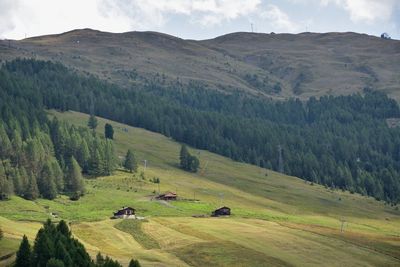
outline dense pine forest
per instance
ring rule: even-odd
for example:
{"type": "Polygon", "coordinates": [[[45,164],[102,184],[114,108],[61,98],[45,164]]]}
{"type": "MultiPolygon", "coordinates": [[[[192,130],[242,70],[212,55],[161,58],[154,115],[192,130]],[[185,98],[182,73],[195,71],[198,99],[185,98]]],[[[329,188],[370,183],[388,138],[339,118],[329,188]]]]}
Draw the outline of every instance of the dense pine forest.
{"type": "Polygon", "coordinates": [[[400,201],[400,129],[386,126],[386,118],[400,117],[400,110],[397,103],[383,94],[366,88],[363,94],[336,97],[326,96],[319,99],[312,98],[305,102],[293,99],[281,101],[252,97],[239,92],[227,94],[220,90],[209,90],[206,85],[196,84],[183,85],[179,81],[167,82],[158,76],[132,88],[121,88],[93,77],[81,75],[59,64],[33,60],[17,60],[4,64],[0,72],[1,115],[2,123],[0,134],[2,167],[0,174],[3,199],[11,190],[28,198],[33,198],[27,192],[36,191],[36,184],[40,194],[46,197],[47,189],[41,189],[41,178],[51,176],[56,191],[74,191],[81,195],[82,190],[69,188],[75,179],[73,174],[74,158],[86,174],[103,175],[112,171],[112,160],[106,158],[112,151],[111,141],[99,138],[86,129],[80,129],[47,119],[43,108],[54,108],[62,111],[75,110],[96,115],[161,133],[198,148],[205,149],[234,159],[277,170],[334,188],[341,188],[382,199],[394,204],[400,201]],[[48,169],[52,175],[38,175],[48,169]],[[65,172],[63,183],[61,178],[60,170],[65,172]]]}
{"type": "Polygon", "coordinates": [[[11,73],[3,68],[0,72],[0,108],[1,112],[0,127],[0,199],[8,199],[11,194],[16,194],[27,199],[33,200],[39,197],[54,199],[61,192],[68,194],[73,199],[77,199],[85,193],[84,185],[81,173],[93,176],[109,175],[115,167],[115,162],[112,142],[96,135],[86,128],[79,128],[53,120],[49,120],[45,112],[43,101],[38,89],[32,81],[11,73]]]}

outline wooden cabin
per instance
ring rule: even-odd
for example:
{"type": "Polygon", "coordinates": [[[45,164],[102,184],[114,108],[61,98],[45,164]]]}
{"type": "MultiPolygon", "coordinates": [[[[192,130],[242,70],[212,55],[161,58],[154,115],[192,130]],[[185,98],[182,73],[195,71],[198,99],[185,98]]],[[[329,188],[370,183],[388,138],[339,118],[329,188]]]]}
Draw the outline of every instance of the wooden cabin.
{"type": "Polygon", "coordinates": [[[115,214],[114,215],[113,218],[135,218],[135,209],[134,209],[130,207],[123,207],[120,209],[113,213],[115,214]]]}
{"type": "Polygon", "coordinates": [[[162,194],[156,197],[157,199],[162,200],[170,201],[171,200],[176,200],[177,198],[177,194],[173,192],[168,192],[164,194],[162,194]]]}
{"type": "Polygon", "coordinates": [[[228,207],[225,206],[221,207],[213,211],[212,214],[213,217],[223,216],[227,216],[231,215],[231,209],[228,207]]]}

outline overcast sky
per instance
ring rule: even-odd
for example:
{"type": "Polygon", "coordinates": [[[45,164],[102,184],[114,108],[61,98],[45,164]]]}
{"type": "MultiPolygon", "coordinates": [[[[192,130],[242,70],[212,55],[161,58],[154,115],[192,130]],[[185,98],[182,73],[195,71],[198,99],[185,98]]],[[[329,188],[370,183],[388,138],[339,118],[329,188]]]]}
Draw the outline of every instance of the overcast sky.
{"type": "Polygon", "coordinates": [[[348,31],[379,35],[383,32],[388,32],[393,38],[400,39],[400,1],[395,0],[263,0],[115,0],[0,0],[0,38],[19,39],[40,35],[59,33],[80,28],[89,28],[112,32],[141,31],[159,31],[187,39],[207,39],[231,32],[242,31],[251,31],[251,23],[255,32],[282,32],[297,33],[307,31],[315,32],[348,31]]]}

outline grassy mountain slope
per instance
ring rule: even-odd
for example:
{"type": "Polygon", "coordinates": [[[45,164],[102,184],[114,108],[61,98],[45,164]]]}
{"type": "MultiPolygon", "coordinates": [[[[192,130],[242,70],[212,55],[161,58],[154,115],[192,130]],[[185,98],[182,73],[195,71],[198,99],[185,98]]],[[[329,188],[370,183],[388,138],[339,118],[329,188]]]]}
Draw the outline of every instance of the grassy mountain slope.
{"type": "Polygon", "coordinates": [[[125,86],[140,82],[145,78],[150,78],[157,74],[164,75],[166,80],[175,80],[178,76],[181,81],[197,80],[216,88],[239,88],[252,94],[272,95],[278,98],[294,96],[305,97],[329,94],[337,95],[358,92],[367,87],[382,90],[399,101],[399,78],[400,42],[396,40],[385,40],[371,36],[353,33],[331,33],[319,34],[315,33],[289,34],[234,33],[203,41],[185,40],[164,34],[153,32],[130,32],[117,34],[85,29],[72,31],[61,34],[36,37],[17,41],[0,41],[0,58],[4,60],[19,57],[34,57],[56,61],[78,69],[96,74],[102,78],[111,80],[125,86]],[[281,84],[282,90],[278,95],[268,90],[277,84],[281,84]],[[254,75],[258,75],[256,79],[250,80],[254,75]]]}
{"type": "MultiPolygon", "coordinates": [[[[366,197],[339,191],[331,191],[319,185],[312,185],[294,177],[287,176],[246,164],[234,162],[226,158],[205,151],[190,149],[201,161],[201,171],[197,174],[187,173],[177,168],[179,144],[161,135],[99,118],[98,134],[102,134],[106,121],[114,125],[116,154],[122,157],[128,148],[133,148],[140,162],[147,159],[148,167],[145,171],[142,163],[139,170],[145,172],[145,179],[120,170],[115,175],[86,181],[88,194],[75,203],[62,196],[52,201],[40,199],[33,202],[14,197],[9,201],[0,202],[0,223],[6,238],[0,242],[1,256],[9,254],[18,244],[15,240],[26,234],[31,240],[40,225],[38,221],[51,217],[50,213],[57,213],[58,217],[71,222],[73,232],[85,245],[94,256],[99,250],[125,263],[133,256],[138,258],[144,266],[190,266],[225,266],[229,265],[256,266],[264,265],[283,266],[314,266],[323,264],[331,266],[363,265],[368,266],[397,266],[400,262],[400,212],[394,208],[366,197]],[[146,216],[148,220],[137,226],[134,221],[127,221],[127,225],[114,227],[121,220],[108,220],[112,212],[122,206],[133,206],[140,216],[146,216]],[[152,200],[153,191],[158,191],[158,186],[150,181],[154,176],[161,179],[160,191],[176,191],[182,200],[170,203],[152,200]],[[226,205],[232,208],[233,215],[229,218],[193,218],[192,215],[208,214],[219,205],[226,205]],[[345,220],[345,231],[340,233],[341,220],[345,220]],[[130,229],[136,233],[131,237],[130,229]]],[[[51,112],[51,114],[76,125],[86,126],[88,116],[82,113],[70,112],[61,113],[51,112]]]]}

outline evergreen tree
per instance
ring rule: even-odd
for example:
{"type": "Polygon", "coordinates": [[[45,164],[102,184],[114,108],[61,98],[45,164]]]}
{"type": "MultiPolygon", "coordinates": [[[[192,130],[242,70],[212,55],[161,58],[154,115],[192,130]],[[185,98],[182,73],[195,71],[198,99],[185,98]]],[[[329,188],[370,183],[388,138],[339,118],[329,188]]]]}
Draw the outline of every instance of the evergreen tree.
{"type": "Polygon", "coordinates": [[[82,168],[83,173],[85,173],[87,174],[89,170],[90,152],[88,146],[88,145],[85,139],[82,139],[82,141],[79,147],[79,149],[77,155],[77,160],[80,165],[82,168]]]}
{"type": "Polygon", "coordinates": [[[3,125],[0,122],[0,159],[4,159],[8,157],[10,155],[12,146],[9,138],[5,130],[3,125]]]}
{"type": "Polygon", "coordinates": [[[65,221],[63,220],[61,220],[58,224],[56,228],[57,231],[64,236],[68,238],[71,237],[71,233],[65,221]]]}
{"type": "Polygon", "coordinates": [[[52,163],[48,160],[44,165],[42,169],[40,177],[38,180],[38,187],[41,195],[45,198],[50,200],[56,198],[57,194],[57,188],[55,180],[55,175],[54,175],[52,163]]]}
{"type": "Polygon", "coordinates": [[[141,266],[138,260],[131,259],[130,264],[129,262],[129,267],[140,267],[141,266]]]}
{"type": "Polygon", "coordinates": [[[10,182],[6,174],[3,164],[3,163],[0,159],[0,200],[4,200],[9,198],[12,192],[12,188],[11,181],[10,182]]]}
{"type": "Polygon", "coordinates": [[[59,164],[57,160],[53,158],[51,161],[51,169],[57,189],[58,192],[60,192],[64,190],[65,183],[64,182],[64,175],[59,164]]]}
{"type": "Polygon", "coordinates": [[[128,170],[131,172],[136,172],[138,168],[138,165],[135,157],[133,151],[129,149],[127,152],[123,166],[128,170]]]}
{"type": "Polygon", "coordinates": [[[24,188],[22,180],[20,174],[19,170],[16,168],[12,168],[10,172],[10,175],[11,179],[13,182],[14,193],[15,193],[18,195],[22,195],[24,191],[24,188]]]}
{"type": "Polygon", "coordinates": [[[48,260],[54,257],[54,245],[52,242],[52,236],[47,233],[45,229],[41,228],[38,232],[37,236],[36,237],[32,254],[32,265],[35,266],[46,266],[48,260]]]}
{"type": "Polygon", "coordinates": [[[93,130],[93,133],[97,127],[98,123],[97,119],[95,115],[91,114],[88,121],[88,127],[93,130]]]}
{"type": "Polygon", "coordinates": [[[191,155],[188,150],[185,144],[181,146],[180,155],[180,167],[185,170],[188,171],[193,172],[197,172],[199,167],[200,162],[199,161],[197,157],[191,155]]]}
{"type": "Polygon", "coordinates": [[[30,267],[31,265],[31,247],[28,240],[26,236],[24,235],[19,248],[16,254],[16,261],[14,266],[17,267],[30,267]]]}
{"type": "Polygon", "coordinates": [[[187,170],[189,165],[189,158],[190,154],[189,153],[186,145],[184,143],[181,147],[180,154],[180,167],[185,170],[187,170]]]}
{"type": "Polygon", "coordinates": [[[105,138],[108,139],[113,139],[114,132],[113,127],[111,124],[107,123],[105,125],[105,138]]]}
{"type": "Polygon", "coordinates": [[[69,161],[68,171],[67,178],[67,189],[71,194],[71,199],[76,200],[78,200],[84,193],[84,183],[81,171],[81,169],[74,157],[71,157],[69,161]]]}
{"type": "Polygon", "coordinates": [[[15,166],[17,166],[23,163],[23,144],[21,136],[19,131],[15,130],[13,132],[11,144],[12,146],[13,155],[12,156],[12,160],[15,166]]]}
{"type": "Polygon", "coordinates": [[[107,140],[106,141],[104,144],[105,148],[104,149],[104,166],[103,175],[111,175],[115,169],[115,165],[116,160],[115,159],[115,155],[113,145],[111,141],[107,140]]]}
{"type": "Polygon", "coordinates": [[[69,252],[66,249],[62,241],[60,240],[58,240],[55,247],[55,258],[61,260],[64,264],[67,267],[72,266],[72,259],[69,252]]]}
{"type": "Polygon", "coordinates": [[[197,157],[190,155],[189,158],[188,163],[189,161],[189,171],[193,172],[197,172],[199,167],[200,163],[197,157]]]}
{"type": "Polygon", "coordinates": [[[27,186],[24,193],[24,198],[30,200],[34,200],[38,198],[39,196],[39,191],[36,178],[32,172],[29,176],[28,174],[28,181],[27,186]]]}
{"type": "Polygon", "coordinates": [[[105,260],[101,253],[99,251],[98,254],[96,256],[96,265],[99,266],[103,266],[105,262],[105,260]]]}
{"type": "Polygon", "coordinates": [[[91,153],[92,155],[90,159],[88,173],[93,176],[95,177],[100,176],[104,173],[104,162],[103,158],[102,158],[99,150],[95,150],[91,153]]]}

